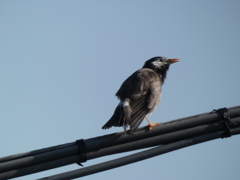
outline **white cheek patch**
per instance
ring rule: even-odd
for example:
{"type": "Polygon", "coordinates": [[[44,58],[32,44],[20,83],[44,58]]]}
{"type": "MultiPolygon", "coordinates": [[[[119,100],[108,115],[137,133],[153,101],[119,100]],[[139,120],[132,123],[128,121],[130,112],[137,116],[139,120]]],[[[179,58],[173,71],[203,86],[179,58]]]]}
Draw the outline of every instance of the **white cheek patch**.
{"type": "Polygon", "coordinates": [[[164,65],[164,63],[160,61],[153,61],[152,63],[155,67],[159,67],[163,65],[164,65]]]}

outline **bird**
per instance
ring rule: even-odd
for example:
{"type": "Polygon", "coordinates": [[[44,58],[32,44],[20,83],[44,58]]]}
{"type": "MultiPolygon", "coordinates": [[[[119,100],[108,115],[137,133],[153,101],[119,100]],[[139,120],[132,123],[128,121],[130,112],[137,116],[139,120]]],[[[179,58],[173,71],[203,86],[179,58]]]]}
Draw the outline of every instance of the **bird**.
{"type": "Polygon", "coordinates": [[[160,123],[151,123],[148,118],[148,117],[156,108],[159,104],[162,92],[162,86],[166,78],[167,72],[171,64],[179,61],[179,59],[170,59],[161,56],[157,56],[150,59],[145,62],[142,68],[136,71],[131,75],[124,81],[115,95],[119,98],[120,101],[115,110],[112,116],[101,129],[108,129],[112,127],[123,127],[126,134],[126,132],[128,127],[130,126],[129,132],[135,132],[145,117],[148,122],[148,128],[151,129],[160,123]]]}

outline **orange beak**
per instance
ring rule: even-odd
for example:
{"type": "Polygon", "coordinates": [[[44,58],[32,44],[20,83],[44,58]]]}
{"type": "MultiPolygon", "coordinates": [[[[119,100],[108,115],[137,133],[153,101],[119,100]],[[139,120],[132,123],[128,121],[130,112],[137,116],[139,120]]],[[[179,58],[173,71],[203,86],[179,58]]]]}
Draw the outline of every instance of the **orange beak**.
{"type": "Polygon", "coordinates": [[[168,62],[170,64],[177,62],[179,62],[179,59],[169,59],[168,62]]]}

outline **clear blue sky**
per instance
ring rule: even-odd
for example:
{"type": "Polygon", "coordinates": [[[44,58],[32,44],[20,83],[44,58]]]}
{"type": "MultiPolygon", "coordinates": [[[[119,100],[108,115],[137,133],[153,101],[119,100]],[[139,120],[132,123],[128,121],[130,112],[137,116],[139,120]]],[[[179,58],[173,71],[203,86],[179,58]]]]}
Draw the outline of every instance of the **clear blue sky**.
{"type": "MultiPolygon", "coordinates": [[[[155,56],[165,56],[171,58],[180,58],[180,62],[172,65],[163,88],[162,101],[150,118],[154,122],[163,122],[206,112],[223,107],[232,107],[240,104],[240,73],[239,69],[240,65],[240,0],[213,0],[137,1],[113,1],[109,0],[97,1],[64,1],[60,0],[46,1],[11,1],[1,0],[0,5],[0,78],[1,87],[0,94],[0,157],[71,142],[81,138],[85,139],[115,132],[122,131],[122,128],[114,128],[107,130],[101,130],[102,126],[111,116],[118,102],[114,95],[123,81],[132,73],[141,67],[146,60],[155,56]]],[[[189,147],[160,156],[122,167],[85,177],[86,180],[105,179],[120,180],[125,179],[158,179],[173,180],[177,179],[192,180],[213,179],[224,180],[228,179],[239,180],[240,156],[240,136],[235,136],[227,139],[221,139],[189,147]]],[[[39,178],[79,168],[76,164],[20,178],[18,180],[27,180],[39,178]]],[[[115,155],[85,162],[85,166],[102,162],[123,155],[115,155]]],[[[141,126],[145,126],[147,122],[143,122],[141,126]]]]}

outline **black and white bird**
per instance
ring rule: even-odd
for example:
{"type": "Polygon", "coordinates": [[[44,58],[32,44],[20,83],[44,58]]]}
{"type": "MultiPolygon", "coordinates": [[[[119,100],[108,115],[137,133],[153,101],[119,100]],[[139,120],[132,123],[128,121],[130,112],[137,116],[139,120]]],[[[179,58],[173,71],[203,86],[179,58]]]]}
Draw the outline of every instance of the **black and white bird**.
{"type": "Polygon", "coordinates": [[[140,69],[135,72],[125,80],[122,84],[120,88],[115,95],[120,99],[120,102],[116,108],[113,115],[109,120],[101,129],[107,129],[113,126],[115,127],[119,127],[123,126],[126,133],[127,126],[130,126],[130,131],[133,132],[136,130],[145,117],[149,123],[148,125],[149,129],[158,124],[159,123],[150,123],[147,117],[149,115],[154,111],[158,104],[160,100],[162,90],[162,86],[166,77],[167,72],[171,64],[180,61],[177,59],[169,59],[165,57],[153,57],[145,62],[144,66],[140,69]]]}

